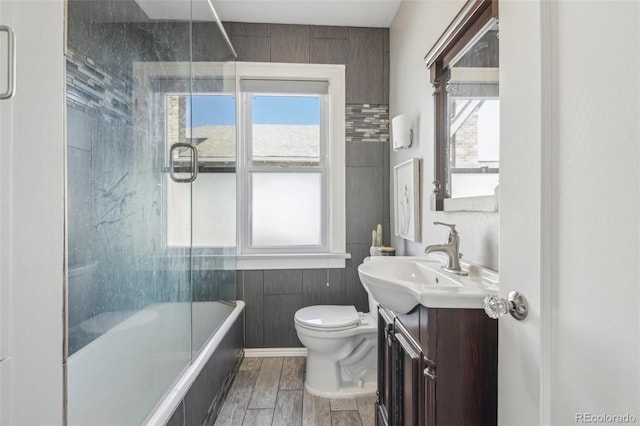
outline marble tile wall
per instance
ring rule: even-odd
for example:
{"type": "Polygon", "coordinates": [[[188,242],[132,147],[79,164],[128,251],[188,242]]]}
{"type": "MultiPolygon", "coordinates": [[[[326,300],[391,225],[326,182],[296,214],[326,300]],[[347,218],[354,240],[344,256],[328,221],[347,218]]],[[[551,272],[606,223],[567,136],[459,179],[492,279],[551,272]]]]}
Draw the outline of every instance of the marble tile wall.
{"type": "MultiPolygon", "coordinates": [[[[97,267],[91,278],[83,281],[73,275],[69,282],[69,324],[71,353],[90,342],[96,335],[87,336],[80,332],[80,323],[104,312],[124,312],[139,309],[151,303],[191,300],[189,252],[177,250],[167,253],[163,243],[163,186],[166,176],[159,163],[164,147],[148,132],[134,132],[132,65],[136,61],[157,62],[188,61],[190,57],[189,34],[194,35],[193,59],[206,60],[220,59],[220,38],[216,24],[204,23],[153,22],[145,19],[133,0],[120,0],[93,2],[70,0],[68,6],[67,83],[67,138],[69,253],[69,265],[73,268],[96,262],[97,267]],[[126,23],[134,15],[138,17],[126,23]]],[[[193,274],[194,295],[198,301],[235,297],[235,285],[229,285],[229,275],[217,270],[197,267],[193,274]]]]}

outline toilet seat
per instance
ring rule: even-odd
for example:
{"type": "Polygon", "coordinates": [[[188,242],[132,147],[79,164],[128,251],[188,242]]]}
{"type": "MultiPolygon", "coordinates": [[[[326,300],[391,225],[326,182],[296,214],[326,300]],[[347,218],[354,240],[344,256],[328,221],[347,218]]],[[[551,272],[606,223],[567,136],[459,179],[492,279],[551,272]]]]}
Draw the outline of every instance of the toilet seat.
{"type": "Polygon", "coordinates": [[[348,330],[357,327],[361,322],[361,318],[354,306],[334,305],[317,305],[303,308],[297,311],[294,317],[295,323],[305,329],[321,331],[337,331],[348,330]]]}

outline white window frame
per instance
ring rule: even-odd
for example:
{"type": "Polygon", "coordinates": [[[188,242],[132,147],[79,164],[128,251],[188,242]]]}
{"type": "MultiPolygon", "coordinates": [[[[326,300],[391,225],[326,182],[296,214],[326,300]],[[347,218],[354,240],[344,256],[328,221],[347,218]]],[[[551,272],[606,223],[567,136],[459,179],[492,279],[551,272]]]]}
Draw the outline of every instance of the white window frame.
{"type": "Polygon", "coordinates": [[[337,268],[345,266],[345,259],[350,257],[346,252],[345,163],[345,65],[290,64],[236,62],[236,92],[237,141],[237,210],[238,214],[237,233],[237,269],[293,269],[316,268],[337,268]],[[249,123],[244,123],[243,96],[240,83],[242,79],[311,80],[328,81],[327,109],[326,129],[321,129],[321,133],[326,131],[326,145],[321,150],[321,163],[324,163],[323,198],[323,225],[325,232],[321,248],[264,248],[248,247],[251,216],[249,201],[250,194],[249,161],[251,153],[245,130],[249,123]]]}

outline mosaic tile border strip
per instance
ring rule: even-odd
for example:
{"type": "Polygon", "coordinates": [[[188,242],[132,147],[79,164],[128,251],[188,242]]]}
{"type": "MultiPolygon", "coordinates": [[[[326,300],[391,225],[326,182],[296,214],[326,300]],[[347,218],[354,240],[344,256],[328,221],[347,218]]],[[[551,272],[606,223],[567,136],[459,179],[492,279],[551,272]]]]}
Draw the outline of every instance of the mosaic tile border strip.
{"type": "Polygon", "coordinates": [[[132,123],[132,81],[116,79],[104,71],[91,58],[69,49],[66,56],[67,84],[67,105],[77,108],[86,112],[91,112],[103,115],[108,122],[119,122],[132,123]]]}
{"type": "MultiPolygon", "coordinates": [[[[132,123],[132,82],[125,80],[117,80],[104,71],[90,58],[70,49],[67,54],[67,104],[84,111],[97,113],[102,115],[109,121],[116,121],[128,123],[132,123]]],[[[345,110],[346,142],[389,142],[389,106],[385,104],[347,104],[345,110]]]]}
{"type": "Polygon", "coordinates": [[[388,142],[390,137],[389,132],[389,105],[385,104],[346,104],[345,119],[346,142],[388,142]]]}

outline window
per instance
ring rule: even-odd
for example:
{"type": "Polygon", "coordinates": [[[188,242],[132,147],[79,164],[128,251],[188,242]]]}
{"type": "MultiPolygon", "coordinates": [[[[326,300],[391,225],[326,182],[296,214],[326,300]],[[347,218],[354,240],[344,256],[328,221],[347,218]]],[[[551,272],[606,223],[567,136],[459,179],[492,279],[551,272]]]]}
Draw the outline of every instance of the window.
{"type": "MultiPolygon", "coordinates": [[[[199,160],[199,177],[190,185],[174,182],[166,174],[166,242],[169,247],[186,247],[190,245],[197,247],[236,247],[236,176],[235,172],[236,144],[235,94],[206,92],[191,95],[182,93],[169,93],[164,95],[166,144],[165,151],[169,155],[169,149],[174,143],[186,141],[197,145],[199,160]]],[[[173,152],[175,169],[187,172],[191,170],[191,152],[187,149],[178,149],[173,152]]],[[[165,167],[169,168],[169,159],[165,158],[165,167]]]]}
{"type": "MultiPolygon", "coordinates": [[[[173,92],[163,94],[166,152],[173,143],[186,141],[197,146],[199,161],[199,177],[190,185],[178,184],[166,178],[166,240],[169,247],[193,246],[204,248],[237,247],[237,269],[246,269],[343,267],[345,254],[344,65],[236,63],[236,93],[207,90],[192,95],[173,92]]],[[[178,149],[173,152],[174,169],[187,175],[192,167],[191,151],[178,149]]]]}
{"type": "Polygon", "coordinates": [[[306,267],[343,266],[345,257],[344,234],[344,68],[340,66],[261,64],[239,63],[237,68],[239,84],[239,130],[238,190],[240,211],[238,265],[249,264],[253,267],[306,267]]]}
{"type": "Polygon", "coordinates": [[[315,84],[311,82],[256,80],[241,80],[244,141],[248,154],[245,166],[248,183],[248,190],[245,195],[249,217],[243,251],[326,251],[326,230],[322,219],[326,216],[327,201],[324,192],[327,175],[327,159],[324,154],[327,145],[326,118],[327,95],[326,84],[315,84]],[[287,93],[287,89],[297,83],[299,93],[287,93]]]}

